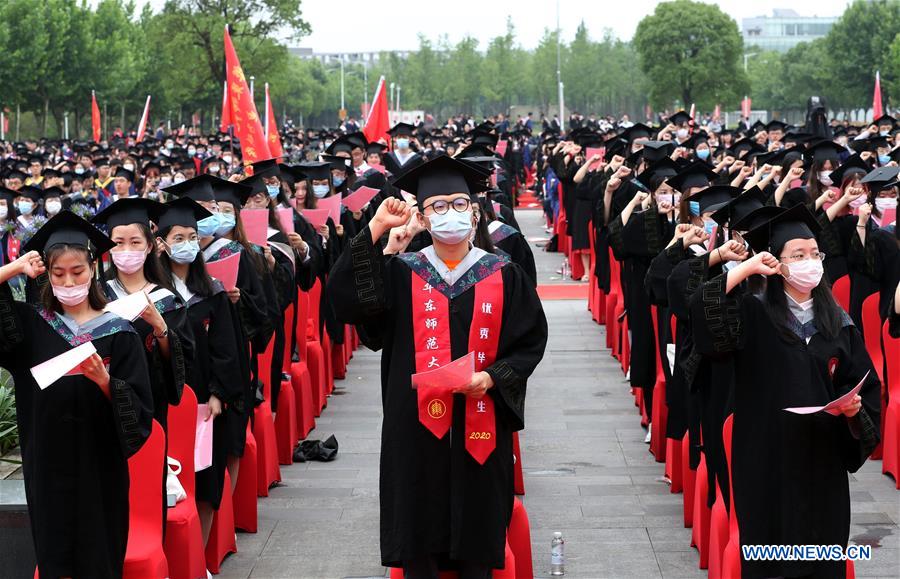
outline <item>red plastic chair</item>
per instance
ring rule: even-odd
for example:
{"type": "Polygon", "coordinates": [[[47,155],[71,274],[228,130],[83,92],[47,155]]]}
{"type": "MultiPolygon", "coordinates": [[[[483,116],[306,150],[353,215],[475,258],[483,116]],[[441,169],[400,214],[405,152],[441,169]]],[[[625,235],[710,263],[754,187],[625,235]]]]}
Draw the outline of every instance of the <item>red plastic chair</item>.
{"type": "MultiPolygon", "coordinates": [[[[882,324],[879,311],[879,304],[880,294],[876,292],[864,299],[862,310],[862,329],[865,346],[881,383],[881,413],[884,414],[886,403],[886,385],[884,377],[884,368],[885,362],[881,344],[882,324]]],[[[869,457],[875,460],[882,458],[882,441],[878,444],[869,457]]],[[[882,439],[884,434],[884,422],[880,421],[882,439]]]]}
{"type": "MultiPolygon", "coordinates": [[[[708,575],[710,579],[717,579],[730,577],[724,574],[724,564],[725,550],[730,538],[730,520],[728,510],[724,504],[724,498],[718,485],[716,485],[716,498],[711,510],[710,519],[709,562],[708,575]]],[[[729,415],[726,419],[727,427],[723,424],[723,444],[730,447],[731,425],[734,415],[729,415]],[[729,436],[729,440],[725,442],[725,436],[729,436]]],[[[729,484],[730,482],[730,470],[729,472],[729,484]]],[[[733,505],[729,507],[733,510],[733,505]]]]}
{"type": "MultiPolygon", "coordinates": [[[[510,546],[509,541],[505,546],[505,564],[503,569],[494,570],[492,576],[495,579],[523,579],[526,575],[518,575],[516,572],[516,563],[514,554],[510,546]]],[[[439,579],[458,579],[458,573],[454,571],[441,571],[439,574],[439,579]]],[[[390,579],[404,579],[403,570],[395,567],[390,570],[390,579]]]]}
{"type": "Polygon", "coordinates": [[[214,574],[218,574],[222,563],[227,556],[237,552],[232,502],[231,483],[230,476],[226,470],[224,481],[223,493],[219,509],[214,514],[210,533],[205,552],[207,569],[214,574]]]}
{"type": "Polygon", "coordinates": [[[196,505],[195,492],[194,451],[196,432],[197,408],[197,399],[192,389],[185,386],[179,405],[170,405],[168,416],[168,430],[169,436],[168,455],[180,462],[182,469],[178,477],[188,497],[166,511],[166,523],[165,550],[171,579],[194,579],[205,576],[206,570],[202,529],[196,505]]]}
{"type": "Polygon", "coordinates": [[[900,489],[900,339],[891,338],[888,329],[888,325],[886,321],[882,329],[885,359],[887,363],[887,382],[889,391],[888,402],[882,417],[883,428],[882,447],[882,472],[894,477],[896,488],[900,489]]]}
{"type": "Polygon", "coordinates": [[[729,415],[723,425],[723,442],[729,476],[730,494],[730,508],[728,530],[728,540],[723,553],[721,569],[722,577],[730,579],[741,579],[741,558],[739,530],[734,503],[734,497],[732,479],[732,447],[733,415],[729,415]]]}
{"type": "Polygon", "coordinates": [[[693,502],[693,521],[691,545],[698,549],[700,557],[699,568],[707,570],[709,559],[709,535],[710,509],[707,504],[708,488],[707,468],[705,457],[701,455],[701,459],[696,472],[693,502]]]}
{"type": "MultiPolygon", "coordinates": [[[[670,488],[670,493],[678,493],[683,491],[683,466],[682,439],[666,438],[666,457],[665,472],[671,483],[670,488]]],[[[676,321],[673,315],[671,318],[671,336],[674,342],[676,336],[676,321]]],[[[668,364],[668,358],[663,363],[668,364]]]]}
{"type": "Polygon", "coordinates": [[[240,461],[238,479],[232,498],[235,528],[248,533],[256,533],[258,529],[258,446],[248,423],[244,453],[240,461]]]}
{"type": "Polygon", "coordinates": [[[281,480],[278,458],[278,451],[274,423],[270,407],[271,393],[269,374],[267,369],[271,367],[272,350],[274,346],[274,336],[269,342],[265,350],[258,358],[259,374],[263,383],[265,403],[260,404],[254,409],[253,432],[257,446],[257,492],[259,497],[268,496],[268,490],[272,485],[281,480]]]}
{"type": "Polygon", "coordinates": [[[656,380],[653,391],[651,434],[650,452],[654,455],[656,462],[666,462],[667,440],[666,436],[667,422],[666,388],[665,375],[663,371],[660,353],[660,347],[661,340],[665,340],[667,336],[660,336],[658,330],[658,309],[655,305],[651,307],[651,316],[655,340],[656,380]]]}
{"type": "Polygon", "coordinates": [[[681,442],[681,451],[683,498],[683,510],[684,528],[691,528],[693,525],[693,509],[695,488],[697,471],[690,468],[690,445],[689,434],[686,432],[681,442]]]}
{"type": "Polygon", "coordinates": [[[526,509],[518,498],[514,498],[513,510],[507,534],[508,545],[512,552],[515,559],[517,579],[533,579],[532,545],[530,531],[530,525],[526,509]]]}
{"type": "MultiPolygon", "coordinates": [[[[279,463],[283,465],[289,465],[293,463],[293,451],[299,437],[297,425],[295,394],[291,379],[281,380],[274,424],[279,463]]],[[[293,337],[293,315],[294,307],[292,303],[286,310],[284,320],[285,341],[282,362],[282,373],[290,366],[291,344],[293,337]]]]}
{"type": "Polygon", "coordinates": [[[154,420],[152,424],[151,434],[140,449],[128,461],[130,483],[129,494],[129,528],[126,555],[123,570],[123,578],[168,578],[168,565],[163,545],[162,528],[163,530],[162,509],[165,500],[161,483],[166,462],[166,445],[165,434],[160,424],[154,420]]]}
{"type": "Polygon", "coordinates": [[[296,344],[299,361],[291,363],[290,372],[294,393],[296,408],[296,420],[299,439],[304,439],[315,426],[315,418],[313,384],[308,362],[308,348],[307,335],[309,311],[309,297],[307,293],[298,290],[297,307],[298,312],[295,330],[297,338],[296,344]]]}
{"type": "Polygon", "coordinates": [[[331,357],[331,366],[334,379],[341,380],[346,377],[347,364],[346,360],[345,349],[346,343],[344,344],[332,344],[331,357]]]}
{"type": "Polygon", "coordinates": [[[608,249],[608,256],[610,271],[610,291],[607,295],[604,315],[606,330],[606,347],[610,349],[614,357],[617,357],[618,347],[618,320],[615,313],[617,305],[621,295],[621,291],[618,264],[614,257],[611,249],[608,249]]]}
{"type": "Polygon", "coordinates": [[[523,471],[521,455],[521,451],[518,432],[513,432],[513,437],[514,467],[514,493],[517,495],[525,495],[523,471]]]}
{"type": "Polygon", "coordinates": [[[850,279],[848,275],[844,275],[833,282],[832,289],[832,293],[836,301],[844,309],[845,313],[850,311],[850,279]]]}

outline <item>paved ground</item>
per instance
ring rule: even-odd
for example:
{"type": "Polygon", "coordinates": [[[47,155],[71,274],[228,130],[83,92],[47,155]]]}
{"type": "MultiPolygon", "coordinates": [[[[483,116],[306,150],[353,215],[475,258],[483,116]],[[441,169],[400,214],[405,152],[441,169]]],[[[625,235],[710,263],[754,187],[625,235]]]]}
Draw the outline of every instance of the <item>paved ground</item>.
{"type": "MultiPolygon", "coordinates": [[[[525,503],[531,522],[535,576],[548,577],[550,540],[554,531],[564,532],[568,576],[583,578],[618,577],[706,577],[706,572],[697,569],[698,553],[689,547],[690,530],[682,528],[682,495],[672,495],[662,479],[662,466],[653,461],[622,373],[604,347],[603,329],[592,322],[583,301],[548,301],[544,305],[551,329],[546,357],[529,383],[526,426],[522,438],[526,485],[525,503]]],[[[339,459],[331,463],[299,464],[282,468],[283,483],[259,503],[260,529],[256,535],[239,534],[238,552],[224,563],[222,577],[259,578],[290,577],[333,578],[386,576],[378,560],[378,449],[381,414],[378,378],[379,355],[366,351],[357,352],[311,437],[323,439],[334,432],[340,443],[339,459]]],[[[857,576],[900,576],[900,492],[894,489],[893,481],[880,474],[881,462],[870,462],[852,478],[853,519],[851,541],[875,546],[873,561],[857,565],[857,576]]],[[[558,283],[559,256],[535,250],[541,283],[558,283]]],[[[537,211],[520,211],[517,217],[531,239],[544,237],[537,211]]]]}

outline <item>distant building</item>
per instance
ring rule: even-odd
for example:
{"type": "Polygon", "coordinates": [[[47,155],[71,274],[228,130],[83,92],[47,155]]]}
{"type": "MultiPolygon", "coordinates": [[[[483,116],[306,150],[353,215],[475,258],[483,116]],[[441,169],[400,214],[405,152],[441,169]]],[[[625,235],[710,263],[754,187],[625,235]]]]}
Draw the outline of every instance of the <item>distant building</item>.
{"type": "Polygon", "coordinates": [[[762,16],[742,19],[742,33],[745,50],[755,47],[764,50],[772,50],[780,52],[785,52],[799,43],[812,41],[825,36],[839,17],[802,16],[792,9],[775,9],[772,16],[762,16]]]}
{"type": "MultiPolygon", "coordinates": [[[[304,60],[318,60],[324,65],[339,64],[342,58],[345,64],[360,64],[369,68],[378,62],[381,56],[382,52],[376,52],[372,51],[366,52],[324,53],[315,52],[310,48],[293,47],[288,49],[290,54],[304,60]]],[[[408,57],[411,51],[384,51],[391,52],[403,59],[408,57]]]]}

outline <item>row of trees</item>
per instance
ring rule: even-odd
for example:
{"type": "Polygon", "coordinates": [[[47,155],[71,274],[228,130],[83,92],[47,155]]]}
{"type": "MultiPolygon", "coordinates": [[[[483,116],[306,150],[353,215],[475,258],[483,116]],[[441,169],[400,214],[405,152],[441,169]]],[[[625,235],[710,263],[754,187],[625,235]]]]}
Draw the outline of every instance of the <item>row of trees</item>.
{"type": "MultiPolygon", "coordinates": [[[[446,36],[432,39],[421,36],[418,49],[405,57],[385,52],[371,69],[348,64],[344,70],[345,105],[351,115],[360,110],[366,94],[370,99],[380,74],[401,87],[402,108],[426,110],[441,120],[458,111],[473,114],[509,111],[512,105],[526,105],[536,113],[557,110],[557,58],[568,108],[583,112],[639,115],[647,103],[657,110],[694,104],[707,111],[717,104],[734,111],[745,93],[754,98],[754,108],[777,110],[800,108],[811,93],[826,96],[832,108],[857,108],[869,105],[875,69],[882,71],[884,97],[900,97],[900,4],[897,0],[854,0],[826,38],[799,45],[784,55],[744,46],[735,21],[716,6],[691,0],[676,0],[658,4],[654,12],[642,20],[631,43],[617,40],[608,29],[595,38],[582,23],[571,40],[558,39],[556,31],[546,30],[533,51],[524,49],[509,19],[504,33],[483,44],[468,36],[453,45],[446,36]]],[[[0,107],[34,121],[22,135],[61,135],[65,113],[75,134],[87,135],[91,89],[106,110],[108,126],[134,129],[147,94],[152,94],[151,119],[180,125],[199,112],[204,127],[211,127],[220,112],[224,71],[222,42],[224,27],[228,22],[245,71],[256,78],[257,86],[268,81],[276,112],[311,125],[333,125],[342,100],[340,66],[295,58],[287,50],[311,29],[302,16],[301,0],[167,0],[158,12],[147,2],[139,12],[132,0],[41,0],[0,0],[0,107]]],[[[529,112],[521,107],[511,111],[513,115],[529,112]]]]}

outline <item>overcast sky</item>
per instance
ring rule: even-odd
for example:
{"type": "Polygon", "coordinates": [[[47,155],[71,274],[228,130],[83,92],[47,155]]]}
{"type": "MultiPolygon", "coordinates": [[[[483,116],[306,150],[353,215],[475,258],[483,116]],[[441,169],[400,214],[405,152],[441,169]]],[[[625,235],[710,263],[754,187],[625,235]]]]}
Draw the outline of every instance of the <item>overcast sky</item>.
{"type": "MultiPolygon", "coordinates": [[[[301,6],[304,17],[312,26],[312,33],[291,45],[313,48],[315,52],[345,52],[416,49],[418,45],[417,34],[421,33],[432,40],[445,33],[453,43],[468,34],[480,40],[480,48],[484,48],[491,37],[503,34],[507,15],[512,17],[520,44],[526,48],[536,47],[545,27],[556,28],[556,3],[552,0],[429,0],[414,2],[403,0],[345,0],[335,3],[322,0],[304,0],[301,6]]],[[[611,28],[617,37],[624,40],[631,39],[639,21],[645,16],[652,13],[657,2],[646,0],[630,0],[611,2],[592,2],[588,0],[560,0],[560,24],[563,39],[570,41],[580,21],[584,20],[593,39],[601,37],[604,28],[611,28]]],[[[846,0],[723,0],[715,3],[740,24],[742,18],[772,14],[774,8],[791,8],[803,16],[839,16],[850,2],[846,0]]]]}

